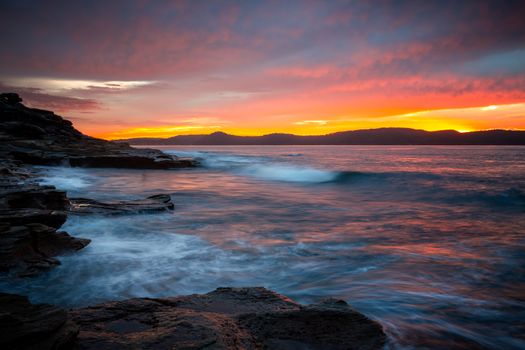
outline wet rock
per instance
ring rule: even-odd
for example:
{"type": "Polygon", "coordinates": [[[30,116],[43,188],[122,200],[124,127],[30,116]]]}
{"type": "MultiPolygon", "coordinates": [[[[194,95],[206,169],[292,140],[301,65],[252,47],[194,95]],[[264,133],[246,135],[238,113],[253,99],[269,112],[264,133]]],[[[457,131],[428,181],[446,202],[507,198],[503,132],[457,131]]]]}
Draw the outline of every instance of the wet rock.
{"type": "Polygon", "coordinates": [[[15,186],[0,186],[0,205],[6,208],[19,209],[29,208],[55,210],[67,210],[69,207],[69,201],[64,191],[55,190],[57,189],[52,186],[41,186],[37,184],[22,184],[15,186]]]}
{"type": "Polygon", "coordinates": [[[117,143],[94,138],[84,135],[73,127],[71,122],[49,111],[25,107],[20,102],[22,101],[18,95],[10,93],[0,94],[0,158],[17,160],[27,164],[40,165],[67,165],[77,167],[101,167],[122,168],[167,169],[193,167],[197,166],[198,162],[192,159],[179,158],[153,149],[137,149],[123,143],[117,143]]]}
{"type": "Polygon", "coordinates": [[[14,210],[10,209],[0,210],[0,223],[8,224],[12,226],[16,226],[34,223],[40,223],[56,229],[60,228],[65,222],[67,218],[66,212],[62,211],[35,209],[27,208],[29,209],[18,209],[14,210]]]}
{"type": "Polygon", "coordinates": [[[65,192],[56,190],[53,186],[40,186],[32,180],[30,172],[15,162],[0,160],[0,172],[2,176],[0,180],[0,271],[12,271],[23,276],[33,275],[43,270],[51,268],[60,264],[56,256],[75,251],[85,247],[90,240],[75,238],[64,232],[56,232],[66,220],[69,207],[69,201],[66,196],[65,192]]]}
{"type": "Polygon", "coordinates": [[[70,198],[70,212],[77,214],[89,214],[110,215],[133,214],[157,212],[160,212],[174,209],[174,205],[171,201],[171,197],[168,195],[161,194],[148,197],[145,199],[124,201],[102,202],[84,198],[70,198]]]}
{"type": "Polygon", "coordinates": [[[361,314],[350,309],[348,305],[342,306],[339,301],[337,306],[324,304],[317,304],[301,308],[297,310],[259,314],[251,314],[239,316],[239,322],[245,329],[249,329],[255,336],[258,342],[268,349],[361,349],[380,349],[384,346],[385,337],[380,335],[383,331],[378,324],[371,321],[361,314]]]}
{"type": "Polygon", "coordinates": [[[65,232],[57,232],[55,228],[38,223],[31,223],[22,225],[14,226],[6,224],[0,224],[0,271],[6,271],[13,270],[21,276],[28,276],[33,275],[43,270],[51,268],[60,264],[58,260],[53,257],[81,249],[89,244],[90,240],[86,239],[72,237],[65,232]]]}
{"type": "Polygon", "coordinates": [[[146,152],[133,151],[131,154],[103,155],[94,155],[79,157],[70,157],[68,160],[70,166],[77,167],[85,167],[106,168],[110,167],[119,168],[144,169],[167,169],[193,167],[197,165],[196,161],[192,159],[180,158],[174,159],[176,158],[170,156],[166,157],[163,155],[153,154],[146,152]]]}
{"type": "Polygon", "coordinates": [[[78,349],[262,349],[381,349],[385,341],[385,336],[379,324],[352,310],[343,302],[339,301],[335,304],[331,302],[307,306],[302,306],[288,298],[263,288],[220,288],[208,294],[159,299],[132,299],[124,301],[107,303],[72,311],[72,318],[80,327],[77,343],[78,349]]]}
{"type": "Polygon", "coordinates": [[[66,311],[53,306],[44,304],[34,305],[30,304],[26,297],[4,293],[0,293],[0,348],[14,350],[61,350],[72,349],[78,332],[78,326],[71,322],[66,311]]]}

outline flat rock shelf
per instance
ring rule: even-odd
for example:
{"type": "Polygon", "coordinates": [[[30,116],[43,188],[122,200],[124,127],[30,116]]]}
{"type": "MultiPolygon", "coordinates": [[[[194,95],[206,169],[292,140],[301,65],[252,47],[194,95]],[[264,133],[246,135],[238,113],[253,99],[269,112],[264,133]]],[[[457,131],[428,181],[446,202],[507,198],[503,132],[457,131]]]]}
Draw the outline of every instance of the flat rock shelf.
{"type": "Polygon", "coordinates": [[[379,324],[354,311],[343,300],[327,299],[317,304],[303,306],[284,296],[260,287],[249,288],[219,288],[207,294],[158,299],[142,298],[106,303],[84,308],[67,311],[48,305],[32,305],[26,298],[8,294],[0,294],[0,305],[4,311],[0,322],[10,331],[1,333],[0,344],[3,348],[16,349],[211,349],[292,349],[332,350],[347,349],[371,350],[383,348],[385,336],[379,324]]]}

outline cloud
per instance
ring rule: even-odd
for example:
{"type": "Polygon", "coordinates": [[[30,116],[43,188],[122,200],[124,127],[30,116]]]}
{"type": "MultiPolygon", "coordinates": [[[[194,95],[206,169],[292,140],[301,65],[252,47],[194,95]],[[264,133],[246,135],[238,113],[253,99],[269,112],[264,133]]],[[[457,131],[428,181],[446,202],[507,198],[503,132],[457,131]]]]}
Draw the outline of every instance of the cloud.
{"type": "Polygon", "coordinates": [[[156,81],[105,81],[87,80],[69,79],[53,78],[31,77],[15,77],[5,79],[6,84],[16,87],[23,87],[30,86],[34,88],[57,93],[77,92],[101,92],[108,93],[119,92],[127,90],[134,89],[150,85],[156,84],[156,81]]]}
{"type": "MultiPolygon", "coordinates": [[[[226,72],[292,63],[324,63],[342,65],[363,59],[361,52],[375,56],[374,70],[381,75],[383,67],[392,66],[412,72],[421,69],[449,69],[452,63],[458,64],[483,55],[489,55],[523,46],[525,39],[525,26],[521,15],[525,10],[524,2],[507,1],[464,2],[450,1],[384,1],[380,4],[361,2],[334,1],[329,3],[296,1],[282,2],[215,2],[187,1],[148,3],[140,1],[111,1],[94,0],[87,3],[56,0],[52,6],[40,1],[26,1],[22,4],[6,3],[0,15],[0,27],[3,33],[14,33],[4,37],[4,45],[9,48],[0,54],[0,66],[4,73],[30,75],[48,74],[52,76],[109,80],[141,80],[177,78],[220,71],[226,72]]],[[[315,77],[323,72],[310,71],[290,73],[315,77]]]]}
{"type": "Polygon", "coordinates": [[[329,122],[325,120],[304,120],[302,121],[294,122],[295,125],[312,125],[310,124],[317,125],[325,125],[329,122]]]}
{"type": "Polygon", "coordinates": [[[427,110],[516,103],[525,100],[525,22],[522,15],[525,11],[525,2],[521,1],[383,0],[376,2],[336,0],[327,2],[294,0],[273,2],[247,1],[182,1],[164,2],[95,0],[88,2],[57,0],[50,3],[34,0],[4,2],[0,14],[0,32],[5,33],[0,54],[0,74],[5,84],[24,90],[25,99],[34,105],[61,110],[92,112],[91,119],[73,113],[83,131],[100,133],[143,126],[150,122],[153,126],[216,125],[235,126],[247,132],[248,128],[269,131],[292,125],[296,127],[323,127],[310,121],[327,120],[330,127],[337,118],[379,118],[383,116],[427,110]]]}
{"type": "Polygon", "coordinates": [[[0,90],[7,92],[16,92],[22,97],[24,101],[23,103],[29,106],[61,112],[77,111],[86,112],[93,112],[101,109],[102,108],[99,102],[95,100],[56,95],[49,94],[38,88],[18,87],[9,86],[0,83],[0,90]]]}
{"type": "Polygon", "coordinates": [[[171,125],[169,126],[147,127],[138,127],[130,128],[108,133],[100,135],[107,139],[121,139],[139,137],[162,137],[160,138],[170,137],[176,135],[202,133],[212,132],[218,130],[221,126],[205,125],[207,126],[191,125],[177,125],[175,126],[171,125]]]}

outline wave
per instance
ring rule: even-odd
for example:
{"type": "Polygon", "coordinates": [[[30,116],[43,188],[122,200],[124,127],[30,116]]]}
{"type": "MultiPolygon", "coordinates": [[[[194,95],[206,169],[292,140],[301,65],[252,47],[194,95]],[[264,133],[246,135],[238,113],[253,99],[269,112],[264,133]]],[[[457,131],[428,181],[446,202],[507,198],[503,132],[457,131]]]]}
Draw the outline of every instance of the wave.
{"type": "Polygon", "coordinates": [[[81,190],[90,186],[95,182],[96,178],[88,174],[86,170],[80,168],[58,167],[39,167],[43,174],[43,177],[38,178],[38,183],[42,185],[50,185],[54,186],[60,190],[71,191],[81,190]]]}
{"type": "MultiPolygon", "coordinates": [[[[201,162],[206,168],[230,171],[238,175],[251,177],[264,180],[275,181],[299,183],[323,183],[335,181],[340,177],[341,173],[336,171],[324,170],[308,166],[296,164],[291,164],[287,162],[281,162],[277,159],[271,157],[244,155],[235,155],[224,153],[200,151],[189,152],[171,151],[167,151],[167,153],[176,154],[180,156],[186,156],[199,158],[201,162]]],[[[285,154],[284,157],[296,157],[301,156],[301,154],[285,154]]]]}
{"type": "Polygon", "coordinates": [[[475,175],[455,174],[441,174],[429,172],[411,171],[362,172],[347,170],[338,170],[324,169],[304,163],[307,159],[300,153],[283,153],[271,156],[208,151],[167,151],[171,153],[183,156],[200,158],[203,165],[207,168],[232,173],[236,175],[269,181],[302,184],[320,184],[372,188],[376,189],[383,199],[389,197],[428,201],[436,201],[458,205],[463,205],[467,203],[476,203],[495,207],[518,208],[525,206],[525,193],[518,188],[497,189],[481,191],[477,190],[477,183],[482,180],[485,185],[490,179],[480,177],[475,175]]]}
{"type": "Polygon", "coordinates": [[[274,164],[257,164],[255,165],[251,165],[244,167],[240,173],[258,178],[267,180],[288,182],[307,183],[322,183],[334,181],[339,176],[339,172],[327,171],[308,167],[274,164]]]}

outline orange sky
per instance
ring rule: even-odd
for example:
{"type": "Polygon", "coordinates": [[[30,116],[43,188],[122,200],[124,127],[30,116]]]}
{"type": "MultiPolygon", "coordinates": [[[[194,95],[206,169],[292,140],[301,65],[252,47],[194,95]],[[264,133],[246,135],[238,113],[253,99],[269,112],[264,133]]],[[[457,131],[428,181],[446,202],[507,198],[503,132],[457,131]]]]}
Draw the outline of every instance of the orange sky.
{"type": "Polygon", "coordinates": [[[525,129],[525,22],[522,17],[523,10],[498,1],[477,2],[409,1],[385,2],[381,6],[360,2],[311,2],[307,1],[271,2],[234,1],[214,4],[196,1],[150,4],[131,0],[125,5],[95,0],[88,5],[66,2],[57,10],[37,1],[20,4],[8,3],[0,14],[0,30],[17,34],[5,37],[3,43],[11,49],[0,53],[0,90],[18,92],[28,105],[52,110],[73,121],[75,126],[86,134],[109,139],[140,137],[167,137],[182,134],[203,134],[219,131],[240,135],[260,135],[269,133],[322,134],[345,130],[384,127],[407,127],[431,130],[452,129],[463,131],[494,129],[525,129]]]}
{"type": "Polygon", "coordinates": [[[170,124],[155,126],[146,125],[127,128],[116,127],[107,131],[97,128],[89,129],[89,125],[83,130],[89,134],[108,139],[116,139],[140,137],[168,137],[176,135],[199,134],[206,134],[218,131],[223,131],[231,134],[251,136],[280,132],[291,133],[301,135],[316,135],[348,130],[385,127],[407,127],[432,131],[438,130],[453,129],[461,132],[499,128],[518,130],[524,129],[525,123],[525,102],[515,104],[493,105],[478,107],[426,110],[402,114],[382,115],[371,118],[363,117],[353,117],[335,114],[329,114],[328,110],[322,119],[307,119],[275,125],[266,125],[262,116],[261,122],[254,125],[239,126],[234,123],[221,123],[217,122],[207,123],[205,119],[200,123],[183,123],[176,125],[170,124]]]}

